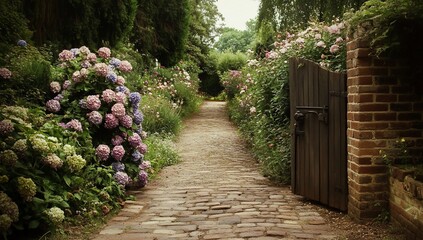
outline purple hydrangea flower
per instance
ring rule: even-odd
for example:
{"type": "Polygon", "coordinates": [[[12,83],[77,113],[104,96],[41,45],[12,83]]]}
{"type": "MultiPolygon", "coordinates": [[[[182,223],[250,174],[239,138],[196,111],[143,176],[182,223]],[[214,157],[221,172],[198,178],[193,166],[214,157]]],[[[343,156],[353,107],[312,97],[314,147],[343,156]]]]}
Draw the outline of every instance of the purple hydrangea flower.
{"type": "Polygon", "coordinates": [[[24,40],[19,40],[17,43],[18,46],[25,47],[27,46],[27,42],[24,40]]]}
{"type": "Polygon", "coordinates": [[[105,128],[110,129],[116,128],[119,124],[119,122],[118,118],[117,118],[112,114],[106,114],[105,118],[105,122],[104,124],[105,128]]]}
{"type": "Polygon", "coordinates": [[[73,49],[69,49],[71,50],[69,51],[73,53],[76,58],[77,54],[78,56],[80,52],[80,49],[78,48],[71,48],[73,49]]]}
{"type": "Polygon", "coordinates": [[[65,97],[61,94],[58,94],[55,98],[54,96],[54,100],[60,101],[65,97]]]}
{"type": "Polygon", "coordinates": [[[138,178],[140,181],[143,187],[144,186],[148,183],[148,173],[145,171],[144,170],[140,170],[139,175],[138,173],[138,178]]]}
{"type": "Polygon", "coordinates": [[[144,157],[143,153],[142,155],[138,150],[135,150],[132,154],[132,159],[135,163],[136,162],[141,160],[142,161],[144,157]]]}
{"type": "Polygon", "coordinates": [[[103,118],[100,112],[96,111],[93,111],[87,114],[89,122],[90,122],[95,125],[100,125],[102,122],[103,118]]]}
{"type": "Polygon", "coordinates": [[[122,92],[126,94],[129,93],[129,89],[127,87],[123,86],[120,86],[116,87],[116,89],[117,92],[122,92]]]}
{"type": "Polygon", "coordinates": [[[106,145],[103,144],[99,145],[96,149],[96,153],[95,153],[98,158],[103,161],[104,161],[108,159],[110,154],[110,148],[106,145]]]}
{"type": "Polygon", "coordinates": [[[142,140],[139,134],[135,133],[133,135],[128,138],[128,141],[133,148],[134,146],[134,148],[141,144],[142,140]]]}
{"type": "Polygon", "coordinates": [[[64,81],[62,88],[65,90],[68,89],[71,84],[71,81],[69,80],[65,80],[67,81],[64,81]]]}
{"type": "Polygon", "coordinates": [[[141,96],[140,93],[136,92],[133,92],[129,94],[129,100],[133,106],[133,108],[138,108],[139,104],[141,100],[141,96]]]}
{"type": "Polygon", "coordinates": [[[59,61],[64,62],[68,61],[75,58],[74,54],[70,51],[68,50],[64,50],[60,53],[59,54],[59,61]]]}
{"type": "Polygon", "coordinates": [[[116,172],[121,172],[119,171],[123,172],[125,169],[125,165],[123,163],[119,162],[113,162],[111,165],[113,170],[116,172]]]}
{"type": "Polygon", "coordinates": [[[120,172],[116,172],[114,175],[115,180],[121,185],[124,186],[129,183],[129,179],[130,180],[128,175],[124,172],[118,171],[120,172]]]}
{"type": "Polygon", "coordinates": [[[114,67],[119,67],[119,66],[121,62],[122,61],[116,58],[111,58],[111,61],[110,59],[109,64],[113,66],[114,67]]]}
{"type": "Polygon", "coordinates": [[[125,153],[125,150],[123,146],[121,145],[117,145],[116,147],[115,145],[111,153],[111,154],[114,159],[118,161],[121,161],[125,153]]]}
{"type": "Polygon", "coordinates": [[[52,99],[52,100],[47,101],[46,106],[47,111],[55,113],[59,112],[61,108],[60,102],[57,100],[52,99]]]}

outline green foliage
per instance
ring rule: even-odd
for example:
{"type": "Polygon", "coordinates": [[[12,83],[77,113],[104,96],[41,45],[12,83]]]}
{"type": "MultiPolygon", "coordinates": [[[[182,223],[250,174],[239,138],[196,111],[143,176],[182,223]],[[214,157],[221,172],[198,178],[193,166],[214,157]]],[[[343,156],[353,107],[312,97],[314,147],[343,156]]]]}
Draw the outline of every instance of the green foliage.
{"type": "Polygon", "coordinates": [[[221,29],[221,33],[218,40],[213,46],[221,52],[229,51],[232,52],[246,52],[253,47],[253,45],[255,38],[255,20],[252,19],[247,23],[248,29],[243,31],[232,28],[225,28],[221,29]]]}
{"type": "Polygon", "coordinates": [[[246,63],[247,59],[247,56],[243,53],[239,52],[235,53],[229,52],[218,53],[218,63],[217,70],[221,73],[222,73],[229,70],[238,70],[242,68],[246,63]]]}
{"type": "Polygon", "coordinates": [[[48,85],[51,74],[51,65],[39,51],[35,48],[30,46],[24,47],[15,46],[11,48],[9,52],[4,56],[3,60],[8,68],[12,73],[11,79],[5,80],[0,80],[0,104],[5,104],[12,105],[22,101],[37,104],[43,104],[48,90],[48,85]]]}
{"type": "Polygon", "coordinates": [[[160,62],[166,66],[172,66],[179,62],[184,56],[188,37],[189,29],[190,13],[191,7],[188,0],[138,0],[139,7],[136,15],[133,33],[130,40],[135,44],[136,49],[140,52],[150,54],[160,62]]]}
{"type": "Polygon", "coordinates": [[[75,46],[86,45],[92,48],[97,48],[106,42],[111,46],[128,39],[133,26],[136,10],[138,6],[136,0],[128,0],[118,1],[108,0],[104,1],[84,0],[48,1],[37,0],[33,1],[25,1],[24,7],[26,16],[30,23],[30,29],[34,31],[34,41],[39,47],[47,42],[55,44],[58,49],[66,48],[70,48],[75,46]]]}
{"type": "MultiPolygon", "coordinates": [[[[423,2],[419,0],[405,0],[401,1],[391,0],[382,1],[376,0],[369,0],[356,12],[349,12],[346,16],[350,26],[350,31],[355,31],[359,28],[371,41],[371,45],[376,54],[388,53],[398,56],[409,56],[410,53],[420,53],[423,49],[420,45],[415,46],[414,42],[421,42],[423,39],[421,32],[423,29],[423,2]]],[[[421,54],[416,54],[415,58],[419,58],[421,54]]]]}
{"type": "Polygon", "coordinates": [[[177,152],[176,152],[174,144],[172,140],[172,135],[164,135],[152,134],[145,141],[148,146],[150,146],[149,151],[145,156],[151,163],[153,171],[153,179],[156,173],[157,174],[159,170],[167,166],[173,165],[179,162],[180,158],[177,152]]]}
{"type": "Polygon", "coordinates": [[[341,71],[345,70],[345,58],[346,50],[344,36],[344,23],[335,21],[331,26],[327,26],[322,23],[311,23],[307,29],[294,34],[287,34],[284,40],[281,35],[277,37],[273,50],[264,54],[264,58],[250,59],[245,67],[237,71],[233,70],[222,74],[222,84],[225,88],[225,92],[229,102],[229,110],[231,119],[239,126],[242,134],[250,145],[254,154],[260,162],[265,175],[281,183],[290,183],[290,166],[289,101],[289,59],[293,57],[302,57],[317,62],[322,66],[334,70],[341,71]]]}
{"type": "Polygon", "coordinates": [[[143,100],[142,111],[144,112],[145,116],[143,124],[144,130],[150,133],[171,133],[175,134],[179,132],[181,125],[181,119],[176,108],[172,104],[167,98],[158,96],[144,95],[143,100]]]}
{"type": "MultiPolygon", "coordinates": [[[[22,7],[22,1],[8,0],[0,0],[0,32],[1,30],[0,39],[0,55],[7,53],[9,51],[9,47],[16,44],[18,40],[23,39],[31,39],[32,32],[28,28],[27,20],[21,11],[22,7]]],[[[4,64],[1,61],[0,59],[0,64],[4,64]]]]}

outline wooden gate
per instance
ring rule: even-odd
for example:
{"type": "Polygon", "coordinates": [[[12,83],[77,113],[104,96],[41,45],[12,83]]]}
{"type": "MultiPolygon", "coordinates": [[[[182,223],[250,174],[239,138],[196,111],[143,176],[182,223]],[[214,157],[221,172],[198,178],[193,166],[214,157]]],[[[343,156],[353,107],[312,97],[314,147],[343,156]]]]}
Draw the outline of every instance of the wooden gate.
{"type": "Polygon", "coordinates": [[[346,131],[347,126],[346,115],[347,111],[346,74],[331,72],[310,61],[301,59],[290,59],[290,97],[291,119],[291,160],[292,168],[291,173],[292,191],[296,194],[301,195],[308,199],[317,201],[323,204],[343,211],[347,210],[348,193],[347,174],[347,154],[346,131]]]}

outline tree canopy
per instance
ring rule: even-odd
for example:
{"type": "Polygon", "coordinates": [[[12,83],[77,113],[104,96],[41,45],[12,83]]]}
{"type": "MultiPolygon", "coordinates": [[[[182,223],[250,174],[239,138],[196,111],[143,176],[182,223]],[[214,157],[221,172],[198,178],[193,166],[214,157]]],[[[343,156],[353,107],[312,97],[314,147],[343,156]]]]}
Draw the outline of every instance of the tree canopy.
{"type": "Polygon", "coordinates": [[[239,51],[241,52],[245,52],[253,47],[252,45],[255,39],[256,22],[253,18],[246,23],[247,27],[247,30],[240,30],[226,27],[221,30],[221,34],[218,40],[214,45],[215,48],[221,52],[228,51],[235,52],[239,51]]]}

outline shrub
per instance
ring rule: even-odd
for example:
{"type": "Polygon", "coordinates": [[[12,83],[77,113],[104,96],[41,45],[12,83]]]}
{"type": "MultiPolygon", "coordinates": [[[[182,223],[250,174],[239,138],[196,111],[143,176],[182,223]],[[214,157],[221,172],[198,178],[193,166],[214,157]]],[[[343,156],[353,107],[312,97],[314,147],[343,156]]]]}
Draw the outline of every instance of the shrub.
{"type": "Polygon", "coordinates": [[[174,134],[178,133],[181,127],[181,118],[178,113],[177,106],[174,105],[167,99],[163,97],[159,97],[150,95],[145,95],[142,100],[143,104],[142,106],[142,110],[146,115],[144,119],[143,126],[145,131],[149,133],[170,133],[174,134]]]}
{"type": "Polygon", "coordinates": [[[344,30],[344,24],[340,22],[335,22],[328,27],[322,23],[312,23],[310,27],[303,31],[293,34],[287,33],[286,38],[282,40],[282,35],[279,36],[278,41],[274,43],[274,49],[266,53],[264,58],[260,58],[248,60],[247,66],[238,71],[230,71],[222,75],[222,82],[229,101],[229,110],[231,119],[238,125],[245,139],[251,144],[253,152],[261,164],[264,174],[277,181],[288,184],[290,180],[290,146],[289,123],[289,66],[288,62],[291,57],[302,57],[317,62],[322,66],[334,70],[341,71],[345,69],[345,58],[346,52],[344,30]]]}
{"type": "Polygon", "coordinates": [[[247,59],[246,55],[240,52],[235,53],[229,52],[223,52],[218,55],[218,64],[217,68],[220,73],[222,73],[229,70],[238,70],[242,68],[246,63],[247,59]]]}

